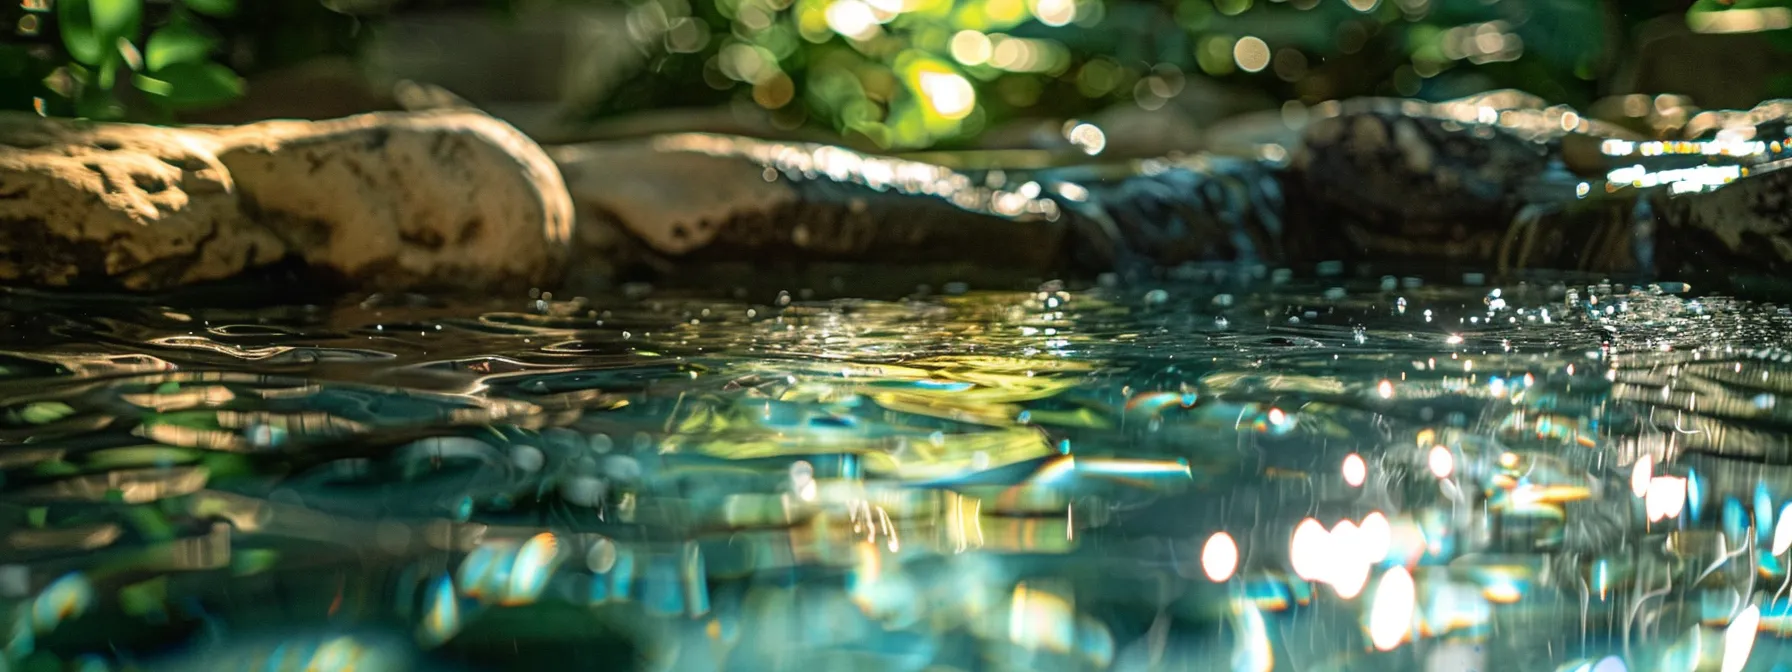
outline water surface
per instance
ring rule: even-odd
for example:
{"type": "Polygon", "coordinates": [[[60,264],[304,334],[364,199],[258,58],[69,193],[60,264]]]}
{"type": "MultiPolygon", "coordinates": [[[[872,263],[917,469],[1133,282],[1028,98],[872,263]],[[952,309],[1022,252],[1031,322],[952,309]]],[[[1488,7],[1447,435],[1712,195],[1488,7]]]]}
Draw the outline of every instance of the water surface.
{"type": "Polygon", "coordinates": [[[714,300],[642,289],[605,301],[522,295],[472,303],[390,295],[321,306],[210,310],[139,300],[8,294],[0,308],[0,625],[11,670],[423,670],[550,669],[737,670],[1773,670],[1792,628],[1787,566],[1792,537],[1792,446],[1780,400],[1792,384],[1787,310],[1661,285],[1424,283],[1409,279],[1244,282],[1203,273],[1172,284],[1001,292],[954,286],[896,301],[808,300],[803,292],[714,300]]]}

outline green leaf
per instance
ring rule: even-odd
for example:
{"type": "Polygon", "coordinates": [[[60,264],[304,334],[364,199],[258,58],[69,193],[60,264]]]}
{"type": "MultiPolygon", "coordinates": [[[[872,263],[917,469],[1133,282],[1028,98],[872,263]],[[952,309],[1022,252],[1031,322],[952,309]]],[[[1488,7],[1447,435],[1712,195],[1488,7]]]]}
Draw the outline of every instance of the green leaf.
{"type": "Polygon", "coordinates": [[[261,573],[273,568],[281,557],[278,551],[266,549],[244,549],[239,551],[234,549],[231,555],[232,573],[237,576],[247,576],[261,573]]]}
{"type": "Polygon", "coordinates": [[[236,0],[184,0],[183,4],[194,12],[215,17],[228,17],[236,11],[236,0]]]}
{"type": "Polygon", "coordinates": [[[117,37],[134,38],[141,16],[141,0],[89,0],[91,4],[92,24],[95,36],[102,38],[101,43],[108,46],[115,43],[117,37]]]}
{"type": "Polygon", "coordinates": [[[217,418],[217,412],[206,410],[188,410],[147,414],[143,419],[143,425],[163,425],[202,430],[214,430],[220,428],[217,418]]]}
{"type": "Polygon", "coordinates": [[[201,62],[217,46],[217,41],[185,22],[174,22],[154,32],[147,41],[145,53],[145,65],[152,72],[177,63],[201,62]]]}
{"type": "Polygon", "coordinates": [[[149,507],[135,506],[125,508],[123,515],[137,532],[147,539],[158,541],[163,541],[171,539],[175,536],[175,530],[173,524],[159,512],[149,507]]]}
{"type": "Polygon", "coordinates": [[[74,414],[76,410],[65,403],[56,401],[30,403],[16,413],[21,420],[31,424],[46,424],[57,421],[74,414]]]}
{"type": "Polygon", "coordinates": [[[64,44],[71,56],[78,62],[90,65],[98,65],[106,59],[112,51],[109,40],[104,40],[96,33],[90,0],[64,0],[58,4],[58,19],[64,44]]]}
{"type": "Polygon", "coordinates": [[[167,601],[168,589],[168,576],[159,577],[121,588],[118,592],[120,606],[126,614],[139,617],[162,611],[167,601]]]}
{"type": "Polygon", "coordinates": [[[227,67],[215,63],[203,62],[199,63],[177,63],[152,72],[153,78],[167,84],[172,90],[161,98],[168,104],[177,107],[193,107],[213,105],[229,101],[241,96],[244,90],[243,80],[227,67]]]}
{"type": "Polygon", "coordinates": [[[141,0],[66,0],[57,6],[63,41],[71,56],[78,62],[93,66],[101,66],[119,56],[117,45],[120,38],[129,40],[137,36],[141,18],[141,0]]]}
{"type": "Polygon", "coordinates": [[[111,91],[116,83],[116,77],[118,69],[118,59],[108,59],[101,67],[98,76],[97,84],[100,89],[106,91],[111,91]]]}

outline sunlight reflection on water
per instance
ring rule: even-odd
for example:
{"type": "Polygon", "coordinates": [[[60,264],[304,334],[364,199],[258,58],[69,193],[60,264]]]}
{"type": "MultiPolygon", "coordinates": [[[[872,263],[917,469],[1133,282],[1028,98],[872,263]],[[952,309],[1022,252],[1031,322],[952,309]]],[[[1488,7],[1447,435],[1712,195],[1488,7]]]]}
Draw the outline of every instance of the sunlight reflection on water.
{"type": "Polygon", "coordinates": [[[387,298],[332,308],[182,309],[119,301],[64,306],[13,296],[0,352],[0,585],[8,665],[73,665],[85,669],[530,670],[542,663],[669,670],[788,669],[827,664],[870,669],[1514,669],[1769,669],[1787,635],[1792,451],[1778,397],[1788,389],[1787,312],[1772,306],[1623,286],[1326,287],[1287,283],[1246,289],[1201,285],[922,296],[906,300],[748,303],[653,295],[617,302],[539,300],[523,310],[387,298]]]}

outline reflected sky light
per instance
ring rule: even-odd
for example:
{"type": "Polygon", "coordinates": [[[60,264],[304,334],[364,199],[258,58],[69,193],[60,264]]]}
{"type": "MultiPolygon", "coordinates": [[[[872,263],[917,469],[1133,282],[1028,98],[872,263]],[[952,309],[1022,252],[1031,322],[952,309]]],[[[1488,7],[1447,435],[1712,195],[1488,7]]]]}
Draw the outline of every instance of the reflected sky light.
{"type": "Polygon", "coordinates": [[[1635,497],[1640,499],[1646,496],[1653,476],[1653,467],[1654,459],[1652,454],[1645,453],[1638,458],[1633,466],[1630,481],[1631,490],[1635,497]]]}
{"type": "Polygon", "coordinates": [[[1451,450],[1447,446],[1438,445],[1431,448],[1427,455],[1427,465],[1433,475],[1440,479],[1447,479],[1455,472],[1455,458],[1451,450]]]}
{"type": "Polygon", "coordinates": [[[1346,483],[1353,487],[1361,487],[1365,481],[1367,474],[1367,466],[1364,460],[1359,454],[1351,453],[1344,458],[1341,467],[1341,473],[1346,483]]]}
{"type": "Polygon", "coordinates": [[[1759,607],[1751,604],[1743,609],[1725,630],[1721,672],[1742,672],[1748,662],[1757,637],[1760,618],[1759,607]]]}
{"type": "Polygon", "coordinates": [[[1328,574],[1330,545],[1329,532],[1316,519],[1306,518],[1296,525],[1290,540],[1291,566],[1297,576],[1307,581],[1322,581],[1328,574]]]}
{"type": "Polygon", "coordinates": [[[1687,479],[1670,476],[1658,476],[1651,479],[1645,496],[1646,512],[1649,522],[1657,522],[1678,516],[1686,505],[1687,479]]]}
{"type": "Polygon", "coordinates": [[[1370,607],[1369,626],[1370,639],[1375,648],[1382,651],[1391,651],[1405,641],[1413,629],[1414,615],[1416,608],[1416,590],[1412,575],[1403,567],[1396,567],[1387,571],[1378,582],[1370,607]]]}
{"type": "Polygon", "coordinates": [[[1240,558],[1238,547],[1231,535],[1222,531],[1211,535],[1204,545],[1201,556],[1203,571],[1209,580],[1217,583],[1225,581],[1232,577],[1240,558]]]}

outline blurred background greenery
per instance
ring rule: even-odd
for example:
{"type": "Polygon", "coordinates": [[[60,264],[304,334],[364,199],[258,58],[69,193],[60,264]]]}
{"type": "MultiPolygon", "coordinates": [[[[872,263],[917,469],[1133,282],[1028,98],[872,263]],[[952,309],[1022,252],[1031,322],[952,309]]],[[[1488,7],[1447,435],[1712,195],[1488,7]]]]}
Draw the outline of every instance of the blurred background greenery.
{"type": "Polygon", "coordinates": [[[1675,104],[1733,108],[1792,93],[1792,0],[1031,0],[4,0],[9,39],[0,49],[0,106],[52,115],[151,121],[237,122],[266,117],[318,117],[391,107],[390,82],[408,78],[440,84],[547,140],[686,128],[823,138],[883,150],[1068,143],[1093,151],[1100,142],[1071,132],[1085,119],[1157,150],[1194,148],[1193,132],[1235,115],[1364,94],[1439,99],[1509,87],[1584,109],[1623,94],[1684,94],[1675,104]]]}

